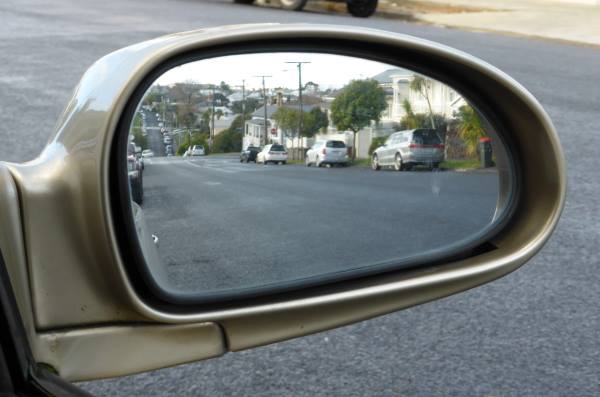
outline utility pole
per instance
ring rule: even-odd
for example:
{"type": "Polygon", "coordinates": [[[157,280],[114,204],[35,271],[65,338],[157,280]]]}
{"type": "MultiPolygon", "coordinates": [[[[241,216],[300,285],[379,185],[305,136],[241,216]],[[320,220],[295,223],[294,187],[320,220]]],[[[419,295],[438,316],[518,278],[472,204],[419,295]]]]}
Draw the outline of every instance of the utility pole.
{"type": "Polygon", "coordinates": [[[215,133],[215,89],[213,84],[212,89],[212,96],[211,117],[211,129],[210,136],[211,134],[210,144],[210,148],[212,151],[212,143],[214,139],[215,133]]]}
{"type": "Polygon", "coordinates": [[[246,108],[245,89],[245,80],[242,80],[242,114],[245,121],[246,112],[246,108]]]}
{"type": "MultiPolygon", "coordinates": [[[[303,112],[302,89],[302,64],[309,64],[312,62],[300,61],[289,61],[285,63],[296,64],[298,69],[299,96],[299,121],[298,132],[297,136],[300,141],[303,123],[303,112]]],[[[299,151],[299,159],[302,160],[302,155],[300,155],[300,149],[299,151]]],[[[299,144],[299,150],[300,148],[300,142],[299,144]]]]}
{"type": "MultiPolygon", "coordinates": [[[[263,97],[264,111],[264,142],[263,146],[267,144],[267,136],[268,132],[267,121],[267,100],[265,84],[265,78],[269,78],[273,76],[267,75],[259,75],[253,77],[258,77],[262,78],[263,97]]],[[[261,139],[261,144],[263,141],[263,139],[261,139]]]]}

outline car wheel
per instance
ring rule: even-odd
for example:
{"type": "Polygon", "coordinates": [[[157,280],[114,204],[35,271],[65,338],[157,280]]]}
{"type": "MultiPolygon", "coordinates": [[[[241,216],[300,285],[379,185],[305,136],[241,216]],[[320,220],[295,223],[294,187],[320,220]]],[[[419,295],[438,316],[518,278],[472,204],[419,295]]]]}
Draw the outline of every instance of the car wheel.
{"type": "Polygon", "coordinates": [[[284,165],[286,165],[287,162],[285,161],[283,161],[279,164],[284,165]]]}
{"type": "Polygon", "coordinates": [[[381,168],[378,161],[378,156],[373,154],[371,164],[371,168],[376,171],[380,170],[381,168]]]}
{"type": "Polygon", "coordinates": [[[395,156],[394,163],[394,169],[397,171],[402,171],[404,168],[401,155],[398,152],[395,156]]]}
{"type": "Polygon", "coordinates": [[[360,17],[365,18],[370,16],[375,13],[378,4],[378,0],[347,0],[347,8],[349,13],[355,17],[360,17]]]}
{"type": "Polygon", "coordinates": [[[240,163],[243,163],[244,162],[243,158],[240,158],[240,163]]]}
{"type": "Polygon", "coordinates": [[[237,4],[243,4],[250,5],[254,3],[254,0],[232,0],[237,4]]]}
{"type": "Polygon", "coordinates": [[[307,2],[307,0],[280,0],[281,7],[284,9],[290,10],[299,11],[303,9],[307,2]]]}

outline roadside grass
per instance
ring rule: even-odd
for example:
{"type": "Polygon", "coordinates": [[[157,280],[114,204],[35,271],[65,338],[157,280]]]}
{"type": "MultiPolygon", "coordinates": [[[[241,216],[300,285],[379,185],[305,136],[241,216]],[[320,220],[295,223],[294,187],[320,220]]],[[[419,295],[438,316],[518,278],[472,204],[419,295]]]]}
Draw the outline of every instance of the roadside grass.
{"type": "Polygon", "coordinates": [[[366,167],[370,167],[371,163],[371,160],[368,158],[364,159],[357,159],[353,160],[348,163],[349,166],[366,167]]]}
{"type": "Polygon", "coordinates": [[[450,169],[452,170],[457,169],[476,169],[480,168],[480,162],[477,160],[446,160],[440,163],[440,169],[450,169]]]}

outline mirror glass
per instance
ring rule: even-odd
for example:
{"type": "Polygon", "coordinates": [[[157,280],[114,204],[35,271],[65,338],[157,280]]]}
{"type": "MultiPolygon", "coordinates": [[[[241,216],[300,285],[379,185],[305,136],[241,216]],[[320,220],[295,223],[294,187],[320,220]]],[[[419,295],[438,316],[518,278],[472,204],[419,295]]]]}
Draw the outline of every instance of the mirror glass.
{"type": "Polygon", "coordinates": [[[145,259],[160,285],[171,291],[209,296],[261,290],[268,291],[314,284],[423,263],[433,258],[458,253],[481,244],[501,219],[509,201],[512,178],[507,153],[497,132],[475,106],[449,85],[407,69],[370,60],[332,54],[295,52],[232,55],[190,62],[166,71],[148,87],[132,119],[127,150],[127,163],[134,220],[145,259]]]}

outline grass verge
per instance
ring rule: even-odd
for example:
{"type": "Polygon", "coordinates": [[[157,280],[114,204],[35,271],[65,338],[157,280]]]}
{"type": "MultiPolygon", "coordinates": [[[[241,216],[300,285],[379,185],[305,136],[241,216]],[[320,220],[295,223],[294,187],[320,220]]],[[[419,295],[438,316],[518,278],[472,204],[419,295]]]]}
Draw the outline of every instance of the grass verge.
{"type": "Polygon", "coordinates": [[[480,168],[480,162],[477,160],[446,160],[440,163],[440,168],[453,170],[456,169],[476,169],[480,168]]]}

